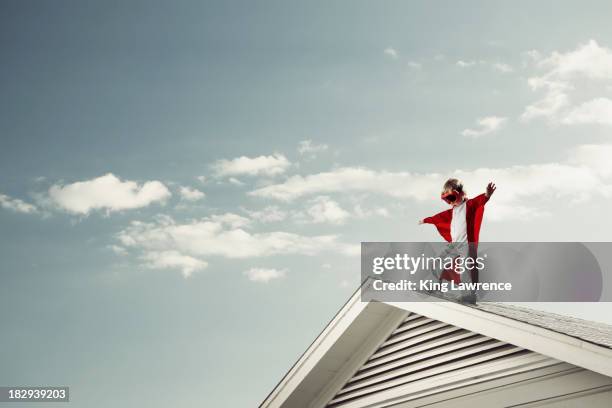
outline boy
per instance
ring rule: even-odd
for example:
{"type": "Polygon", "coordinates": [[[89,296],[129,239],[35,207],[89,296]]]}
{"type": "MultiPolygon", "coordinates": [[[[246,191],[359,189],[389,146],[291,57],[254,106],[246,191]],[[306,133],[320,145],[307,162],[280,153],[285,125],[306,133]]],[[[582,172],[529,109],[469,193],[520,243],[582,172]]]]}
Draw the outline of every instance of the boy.
{"type": "MultiPolygon", "coordinates": [[[[441,198],[450,205],[450,209],[419,221],[419,224],[429,223],[434,225],[442,236],[447,242],[460,244],[449,249],[469,248],[466,251],[460,251],[475,259],[479,237],[479,233],[484,212],[484,206],[496,189],[495,184],[491,182],[487,185],[485,193],[467,200],[462,181],[455,178],[450,178],[444,183],[441,198]]],[[[452,280],[459,283],[460,279],[459,275],[451,270],[445,270],[440,279],[452,280]]],[[[471,282],[478,283],[478,271],[475,267],[470,272],[471,282]]]]}

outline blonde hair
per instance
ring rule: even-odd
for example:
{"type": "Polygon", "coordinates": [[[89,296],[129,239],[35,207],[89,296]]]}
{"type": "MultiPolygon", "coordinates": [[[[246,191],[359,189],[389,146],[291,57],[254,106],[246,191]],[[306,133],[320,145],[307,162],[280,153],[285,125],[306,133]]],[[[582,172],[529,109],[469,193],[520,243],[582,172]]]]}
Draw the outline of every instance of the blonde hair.
{"type": "Polygon", "coordinates": [[[442,192],[443,193],[447,191],[454,190],[460,193],[464,193],[463,186],[463,182],[460,180],[456,178],[449,178],[444,184],[442,192]]]}

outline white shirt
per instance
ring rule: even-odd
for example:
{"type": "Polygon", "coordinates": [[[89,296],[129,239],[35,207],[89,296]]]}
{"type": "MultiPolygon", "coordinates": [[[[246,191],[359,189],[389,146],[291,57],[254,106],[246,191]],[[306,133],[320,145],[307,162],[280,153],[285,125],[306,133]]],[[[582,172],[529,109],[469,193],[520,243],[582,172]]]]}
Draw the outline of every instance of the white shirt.
{"type": "Polygon", "coordinates": [[[466,200],[461,204],[457,206],[453,207],[452,217],[451,224],[451,238],[453,243],[460,242],[468,242],[467,233],[466,208],[466,200]]]}

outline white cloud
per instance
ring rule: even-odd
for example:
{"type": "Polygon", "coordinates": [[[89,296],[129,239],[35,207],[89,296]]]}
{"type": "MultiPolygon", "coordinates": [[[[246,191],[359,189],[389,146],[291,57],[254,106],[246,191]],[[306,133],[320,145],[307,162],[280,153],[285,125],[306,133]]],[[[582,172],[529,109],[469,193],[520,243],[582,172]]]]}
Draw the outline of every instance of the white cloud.
{"type": "Polygon", "coordinates": [[[365,168],[345,167],[330,171],[304,176],[297,175],[289,178],[284,182],[259,188],[250,192],[249,195],[286,201],[290,201],[306,195],[353,191],[354,192],[376,192],[401,198],[411,197],[417,199],[425,199],[430,196],[427,191],[433,183],[438,181],[440,175],[434,175],[424,178],[418,174],[403,172],[396,172],[376,171],[365,168]],[[404,186],[413,186],[411,190],[406,190],[404,186]]]}
{"type": "Polygon", "coordinates": [[[570,152],[569,161],[570,164],[578,166],[585,166],[591,169],[599,175],[604,178],[612,176],[612,155],[612,145],[608,144],[588,144],[576,147],[570,152]]]}
{"type": "Polygon", "coordinates": [[[472,129],[464,129],[460,134],[467,137],[478,137],[498,131],[506,122],[507,118],[503,117],[493,116],[486,117],[477,119],[476,123],[478,126],[478,128],[472,129]]]}
{"type": "Polygon", "coordinates": [[[397,59],[399,56],[397,50],[391,47],[384,49],[383,53],[393,59],[397,59]]]}
{"type": "Polygon", "coordinates": [[[309,201],[309,206],[306,210],[306,212],[310,218],[309,222],[316,223],[327,223],[339,225],[344,223],[351,215],[349,212],[340,207],[338,203],[326,196],[319,196],[309,201]]]}
{"type": "Polygon", "coordinates": [[[244,156],[229,160],[223,159],[214,163],[212,167],[216,175],[221,177],[226,176],[238,176],[243,175],[254,176],[259,175],[274,176],[284,173],[290,166],[290,162],[281,153],[267,156],[260,156],[251,158],[244,156]]]}
{"type": "Polygon", "coordinates": [[[242,228],[250,226],[250,221],[248,218],[241,216],[237,214],[227,212],[223,214],[210,216],[209,219],[220,224],[234,228],[242,228]]]}
{"type": "Polygon", "coordinates": [[[612,165],[606,155],[612,153],[612,145],[587,145],[577,147],[571,151],[566,161],[496,168],[479,168],[472,170],[458,170],[446,175],[380,171],[363,168],[342,168],[306,176],[294,176],[281,183],[260,188],[249,193],[254,196],[289,201],[309,195],[356,192],[368,193],[402,199],[412,199],[418,201],[432,200],[439,196],[440,186],[448,176],[455,176],[463,179],[467,187],[468,194],[475,195],[483,191],[487,183],[493,179],[499,187],[491,204],[495,211],[488,211],[492,218],[505,219],[547,215],[546,207],[551,203],[545,200],[564,198],[571,202],[588,199],[596,194],[607,198],[612,197],[612,165]]]}
{"type": "Polygon", "coordinates": [[[236,186],[243,186],[245,183],[236,178],[232,177],[231,176],[228,180],[229,183],[236,186]]]}
{"type": "Polygon", "coordinates": [[[253,210],[243,209],[251,218],[260,222],[265,223],[273,222],[277,222],[285,220],[288,216],[288,212],[280,209],[278,206],[267,206],[261,210],[253,210]]]}
{"type": "Polygon", "coordinates": [[[286,275],[286,270],[279,270],[271,268],[252,268],[243,272],[244,275],[247,276],[250,281],[254,282],[267,283],[273,280],[284,278],[286,275]]]}
{"type": "Polygon", "coordinates": [[[355,217],[359,218],[363,218],[375,216],[385,217],[385,218],[390,216],[389,209],[382,207],[378,207],[370,209],[365,209],[360,205],[358,204],[354,206],[353,213],[355,217]]]}
{"type": "Polygon", "coordinates": [[[499,63],[494,63],[492,66],[494,69],[502,73],[510,73],[514,71],[514,68],[511,66],[505,63],[501,63],[497,62],[499,63]]]}
{"type": "Polygon", "coordinates": [[[298,148],[298,152],[302,155],[309,155],[314,157],[319,153],[327,150],[329,145],[323,144],[316,144],[311,140],[304,140],[299,142],[298,148]]]}
{"type": "Polygon", "coordinates": [[[542,98],[527,106],[521,116],[521,120],[526,121],[541,117],[552,119],[559,112],[570,104],[570,100],[568,94],[570,87],[567,83],[558,81],[550,81],[540,78],[529,78],[528,83],[533,90],[546,89],[545,94],[542,98]]]}
{"type": "Polygon", "coordinates": [[[336,235],[325,235],[307,236],[281,231],[254,233],[243,228],[249,222],[244,218],[231,213],[180,223],[167,216],[159,216],[152,222],[133,221],[130,225],[117,234],[118,241],[125,248],[142,252],[146,266],[163,265],[184,270],[185,267],[201,265],[177,255],[190,257],[201,261],[208,260],[208,257],[220,257],[232,259],[256,258],[277,255],[314,255],[328,251],[354,256],[359,254],[359,245],[341,243],[336,235]],[[169,253],[174,255],[157,260],[151,253],[169,253]],[[167,259],[173,260],[173,267],[167,259]],[[183,261],[184,265],[178,263],[183,261]]]}
{"type": "Polygon", "coordinates": [[[37,212],[37,207],[31,204],[27,203],[22,200],[5,195],[0,193],[0,207],[13,211],[23,213],[32,213],[37,212]]]}
{"type": "Polygon", "coordinates": [[[197,176],[196,178],[199,182],[203,184],[206,183],[207,179],[207,177],[203,175],[199,175],[201,176],[197,176]]]}
{"type": "Polygon", "coordinates": [[[414,61],[409,61],[407,64],[408,68],[418,70],[422,68],[422,64],[418,62],[414,61]]]}
{"type": "Polygon", "coordinates": [[[478,62],[474,61],[466,61],[460,60],[456,62],[456,65],[462,68],[468,68],[473,66],[478,62]]]}
{"type": "Polygon", "coordinates": [[[114,245],[109,245],[108,248],[109,249],[115,253],[117,255],[124,256],[128,254],[128,252],[124,247],[117,245],[116,245],[112,244],[114,245]]]}
{"type": "Polygon", "coordinates": [[[205,269],[209,263],[191,256],[186,255],[174,250],[168,250],[170,251],[148,252],[142,255],[141,258],[144,262],[146,267],[153,269],[179,269],[184,277],[187,278],[191,276],[194,272],[205,269]]]}
{"type": "Polygon", "coordinates": [[[593,124],[612,125],[612,100],[605,98],[597,98],[584,103],[570,110],[567,114],[560,122],[564,124],[593,124]]]}
{"type": "Polygon", "coordinates": [[[197,201],[202,199],[205,197],[205,193],[199,190],[195,189],[186,186],[182,186],[178,189],[182,199],[188,201],[197,201]]]}
{"type": "Polygon", "coordinates": [[[145,207],[155,202],[163,202],[172,195],[164,184],[158,181],[148,181],[141,185],[134,181],[122,181],[111,173],[107,174],[93,179],[65,185],[55,185],[51,186],[48,193],[51,201],[60,208],[73,213],[86,214],[93,210],[103,209],[109,212],[145,207]]]}
{"type": "Polygon", "coordinates": [[[554,52],[547,58],[541,59],[539,63],[540,67],[547,69],[546,77],[553,77],[561,79],[584,78],[609,80],[612,76],[612,50],[601,46],[594,40],[591,40],[587,43],[580,46],[575,50],[564,53],[554,52]]]}
{"type": "Polygon", "coordinates": [[[546,118],[553,122],[564,124],[584,124],[589,123],[610,124],[610,120],[606,118],[609,108],[607,100],[603,98],[596,98],[573,107],[571,101],[570,94],[581,88],[584,82],[610,81],[612,77],[612,50],[599,45],[596,41],[591,40],[587,43],[579,46],[574,50],[566,52],[553,52],[547,57],[542,57],[539,52],[533,50],[527,53],[536,63],[537,68],[541,70],[541,74],[529,78],[528,83],[533,91],[543,90],[544,94],[540,99],[527,106],[521,117],[524,121],[540,117],[546,118]]]}

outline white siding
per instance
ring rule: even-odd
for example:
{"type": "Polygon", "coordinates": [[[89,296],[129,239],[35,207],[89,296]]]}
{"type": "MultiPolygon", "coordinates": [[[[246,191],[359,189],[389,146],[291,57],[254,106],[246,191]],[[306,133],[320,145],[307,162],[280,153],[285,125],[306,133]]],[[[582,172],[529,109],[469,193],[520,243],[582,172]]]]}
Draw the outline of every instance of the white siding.
{"type": "Polygon", "coordinates": [[[468,383],[479,382],[517,372],[558,364],[557,361],[510,344],[415,314],[410,314],[387,338],[374,352],[364,365],[358,370],[326,406],[330,408],[354,408],[376,406],[382,401],[421,397],[425,394],[462,386],[468,383]]]}

